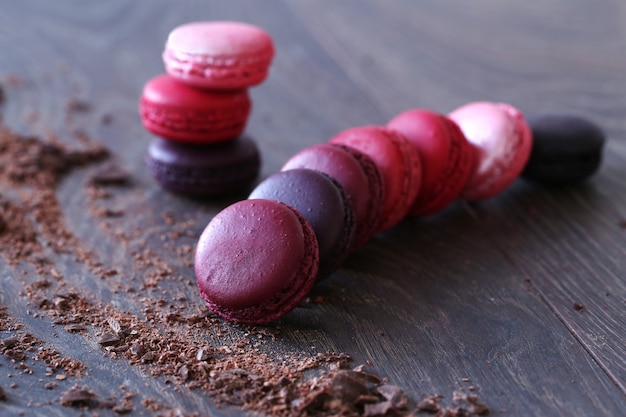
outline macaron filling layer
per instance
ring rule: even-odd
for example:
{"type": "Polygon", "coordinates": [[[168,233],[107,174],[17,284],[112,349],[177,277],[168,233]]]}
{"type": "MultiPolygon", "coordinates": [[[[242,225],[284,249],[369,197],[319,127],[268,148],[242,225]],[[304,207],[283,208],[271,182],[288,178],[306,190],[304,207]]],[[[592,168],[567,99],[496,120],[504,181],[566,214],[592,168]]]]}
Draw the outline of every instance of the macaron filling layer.
{"type": "Polygon", "coordinates": [[[170,74],[182,77],[189,77],[208,78],[220,80],[239,79],[248,79],[255,84],[267,77],[268,69],[274,55],[273,51],[268,51],[253,55],[247,56],[211,56],[187,53],[178,51],[168,50],[163,51],[163,59],[166,63],[166,69],[170,74]]]}

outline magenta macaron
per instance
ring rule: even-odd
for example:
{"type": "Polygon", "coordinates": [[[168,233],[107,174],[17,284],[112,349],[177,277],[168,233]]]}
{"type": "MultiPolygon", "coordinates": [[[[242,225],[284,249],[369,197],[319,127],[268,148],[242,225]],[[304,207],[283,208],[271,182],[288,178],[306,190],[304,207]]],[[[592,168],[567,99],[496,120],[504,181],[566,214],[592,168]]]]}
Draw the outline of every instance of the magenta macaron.
{"type": "Polygon", "coordinates": [[[162,56],[167,72],[178,80],[196,87],[215,89],[235,89],[246,88],[260,83],[267,77],[269,68],[275,52],[273,42],[269,34],[261,28],[246,23],[222,21],[209,21],[205,22],[194,22],[181,25],[170,32],[162,56]]]}
{"type": "Polygon", "coordinates": [[[383,207],[378,220],[376,230],[378,232],[390,229],[406,216],[419,192],[422,177],[420,157],[416,147],[412,145],[406,137],[399,132],[380,126],[364,126],[349,129],[341,132],[330,139],[330,143],[343,145],[354,148],[367,155],[374,161],[381,175],[385,192],[383,207]]]}
{"type": "Polygon", "coordinates": [[[402,133],[418,150],[421,158],[423,171],[422,183],[420,191],[410,210],[409,214],[415,216],[425,216],[439,212],[457,198],[465,186],[474,167],[474,151],[458,126],[454,122],[444,115],[424,109],[411,109],[398,115],[391,120],[387,126],[402,133]]]}
{"type": "Polygon", "coordinates": [[[152,133],[170,140],[193,143],[209,143],[230,140],[244,131],[251,109],[251,103],[247,90],[239,90],[217,91],[196,89],[177,81],[169,75],[165,74],[153,78],[145,84],[140,101],[139,108],[142,122],[145,128],[152,133]]]}
{"type": "Polygon", "coordinates": [[[460,196],[467,201],[474,202],[485,200],[500,193],[520,175],[529,159],[532,147],[532,132],[521,111],[508,104],[482,101],[470,103],[460,107],[450,113],[449,117],[458,124],[467,139],[474,148],[477,160],[475,167],[468,181],[460,196]]]}
{"type": "Polygon", "coordinates": [[[201,296],[212,311],[226,319],[237,323],[260,324],[276,320],[294,309],[308,294],[316,280],[319,257],[317,241],[313,230],[304,217],[294,209],[280,202],[268,200],[243,200],[227,207],[216,215],[202,232],[196,248],[194,265],[197,283],[201,296]]]}

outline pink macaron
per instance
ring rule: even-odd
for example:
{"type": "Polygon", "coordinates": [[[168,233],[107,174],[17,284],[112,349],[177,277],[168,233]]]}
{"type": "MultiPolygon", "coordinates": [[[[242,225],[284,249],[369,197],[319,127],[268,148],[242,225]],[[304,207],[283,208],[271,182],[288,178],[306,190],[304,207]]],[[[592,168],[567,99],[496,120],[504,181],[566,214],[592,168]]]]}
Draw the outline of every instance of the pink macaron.
{"type": "Polygon", "coordinates": [[[409,214],[415,216],[425,216],[439,212],[457,198],[467,182],[474,167],[474,151],[455,122],[444,115],[424,109],[411,109],[400,114],[391,120],[387,126],[400,132],[418,149],[421,158],[423,171],[422,185],[419,193],[410,210],[409,214]]]}
{"type": "Polygon", "coordinates": [[[382,126],[365,126],[348,129],[331,138],[330,143],[343,145],[354,148],[370,157],[376,165],[382,177],[385,193],[383,206],[377,224],[376,231],[380,232],[391,228],[407,215],[420,189],[422,177],[422,168],[419,154],[417,148],[410,143],[408,139],[398,132],[382,126]]]}
{"type": "Polygon", "coordinates": [[[231,139],[244,131],[251,109],[251,102],[246,89],[222,91],[196,89],[180,82],[166,74],[152,78],[145,84],[139,105],[142,123],[147,130],[156,135],[172,140],[193,143],[213,143],[231,139]]]}
{"type": "Polygon", "coordinates": [[[462,198],[470,202],[475,202],[485,200],[498,194],[514,181],[523,170],[530,156],[532,145],[532,135],[531,130],[521,111],[508,104],[489,102],[473,102],[458,108],[450,113],[449,117],[457,123],[470,143],[474,147],[477,159],[474,170],[461,194],[462,198]]]}
{"type": "Polygon", "coordinates": [[[221,21],[187,23],[177,27],[169,34],[162,57],[168,73],[181,81],[197,87],[216,89],[233,89],[246,88],[260,83],[267,77],[269,68],[275,52],[273,42],[269,34],[261,28],[246,23],[221,21]]]}

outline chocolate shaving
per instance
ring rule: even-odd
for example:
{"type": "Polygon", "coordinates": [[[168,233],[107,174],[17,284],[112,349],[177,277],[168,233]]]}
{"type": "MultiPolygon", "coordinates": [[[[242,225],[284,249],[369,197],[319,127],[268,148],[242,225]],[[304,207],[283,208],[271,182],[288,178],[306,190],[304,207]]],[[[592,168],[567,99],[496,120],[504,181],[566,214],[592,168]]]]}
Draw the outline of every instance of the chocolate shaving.
{"type": "Polygon", "coordinates": [[[67,102],[66,110],[70,112],[87,112],[91,110],[91,106],[88,102],[77,99],[72,99],[67,102]]]}
{"type": "Polygon", "coordinates": [[[130,173],[114,162],[110,161],[102,165],[94,172],[89,180],[91,184],[100,186],[119,185],[124,185],[129,183],[131,178],[130,173]]]}
{"type": "Polygon", "coordinates": [[[111,333],[105,333],[99,338],[97,343],[103,346],[112,346],[117,344],[119,343],[121,339],[115,334],[111,333]]]}
{"type": "Polygon", "coordinates": [[[10,349],[19,343],[19,338],[15,336],[11,336],[5,339],[1,340],[0,341],[0,347],[5,348],[0,350],[1,351],[5,349],[10,349]]]}
{"type": "Polygon", "coordinates": [[[429,396],[417,403],[417,410],[432,413],[438,412],[441,408],[438,402],[441,400],[441,396],[429,396]]]}

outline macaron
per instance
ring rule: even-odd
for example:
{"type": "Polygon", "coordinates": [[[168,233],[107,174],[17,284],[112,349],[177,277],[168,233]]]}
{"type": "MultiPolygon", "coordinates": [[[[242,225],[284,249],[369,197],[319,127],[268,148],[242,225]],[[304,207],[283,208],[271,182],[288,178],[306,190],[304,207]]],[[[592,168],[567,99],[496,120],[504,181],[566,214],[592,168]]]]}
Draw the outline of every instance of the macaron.
{"type": "Polygon", "coordinates": [[[355,250],[363,246],[374,232],[382,207],[384,191],[381,176],[371,158],[356,149],[336,144],[318,144],[302,150],[290,158],[281,169],[283,171],[301,168],[313,169],[327,174],[335,179],[343,188],[350,199],[354,214],[356,229],[353,244],[355,250]]]}
{"type": "Polygon", "coordinates": [[[171,76],[183,82],[196,87],[215,89],[240,89],[259,84],[266,78],[275,50],[272,39],[268,33],[259,27],[247,23],[222,21],[207,21],[183,24],[171,31],[167,39],[162,57],[167,71],[171,76]]]}
{"type": "Polygon", "coordinates": [[[240,134],[244,131],[251,109],[251,103],[247,90],[243,89],[223,91],[201,90],[179,82],[167,74],[162,74],[151,79],[145,84],[140,101],[139,109],[143,126],[152,133],[170,140],[192,143],[212,143],[228,140],[240,134]]]}
{"type": "Polygon", "coordinates": [[[267,200],[243,200],[228,206],[214,217],[202,232],[195,251],[194,268],[200,294],[212,311],[226,319],[237,323],[262,324],[278,319],[292,310],[307,296],[316,280],[319,256],[317,241],[313,230],[304,217],[294,209],[280,202],[267,200]]]}
{"type": "Polygon", "coordinates": [[[507,103],[483,102],[470,103],[460,107],[450,113],[449,117],[458,124],[467,139],[474,148],[477,159],[474,169],[465,187],[461,193],[461,198],[472,203],[488,199],[500,193],[507,187],[519,176],[526,165],[530,155],[532,146],[532,136],[530,128],[521,111],[507,103]]]}
{"type": "Polygon", "coordinates": [[[528,162],[521,176],[530,181],[550,186],[564,186],[577,184],[586,180],[594,174],[600,166],[602,159],[602,153],[605,141],[605,134],[601,128],[590,120],[578,116],[562,114],[539,114],[527,117],[531,128],[533,139],[533,148],[528,162]]]}
{"type": "Polygon", "coordinates": [[[256,186],[249,196],[250,199],[266,199],[280,201],[292,207],[304,216],[312,227],[317,238],[319,249],[319,265],[318,280],[324,279],[338,268],[340,264],[350,252],[355,229],[354,215],[350,200],[340,184],[331,177],[321,172],[308,169],[294,169],[276,173],[268,177],[256,186]]]}
{"type": "Polygon", "coordinates": [[[396,116],[387,124],[388,128],[396,130],[403,134],[419,152],[422,164],[422,182],[420,190],[408,213],[413,216],[426,216],[439,212],[457,198],[467,182],[474,167],[474,152],[458,126],[454,122],[444,115],[424,109],[411,109],[396,116]]]}
{"type": "Polygon", "coordinates": [[[256,143],[249,136],[243,135],[229,141],[206,145],[200,144],[189,144],[171,141],[158,137],[154,138],[150,143],[146,157],[146,163],[152,175],[159,184],[165,189],[178,194],[196,197],[213,197],[244,190],[252,184],[258,175],[260,167],[260,155],[256,143]]]}
{"type": "Polygon", "coordinates": [[[422,177],[422,168],[419,154],[416,147],[412,145],[406,137],[399,132],[380,126],[364,126],[349,129],[341,132],[330,139],[329,143],[343,145],[354,148],[370,157],[378,169],[381,175],[385,192],[383,205],[376,228],[376,232],[381,232],[392,227],[405,217],[412,205],[420,189],[422,177]]]}

